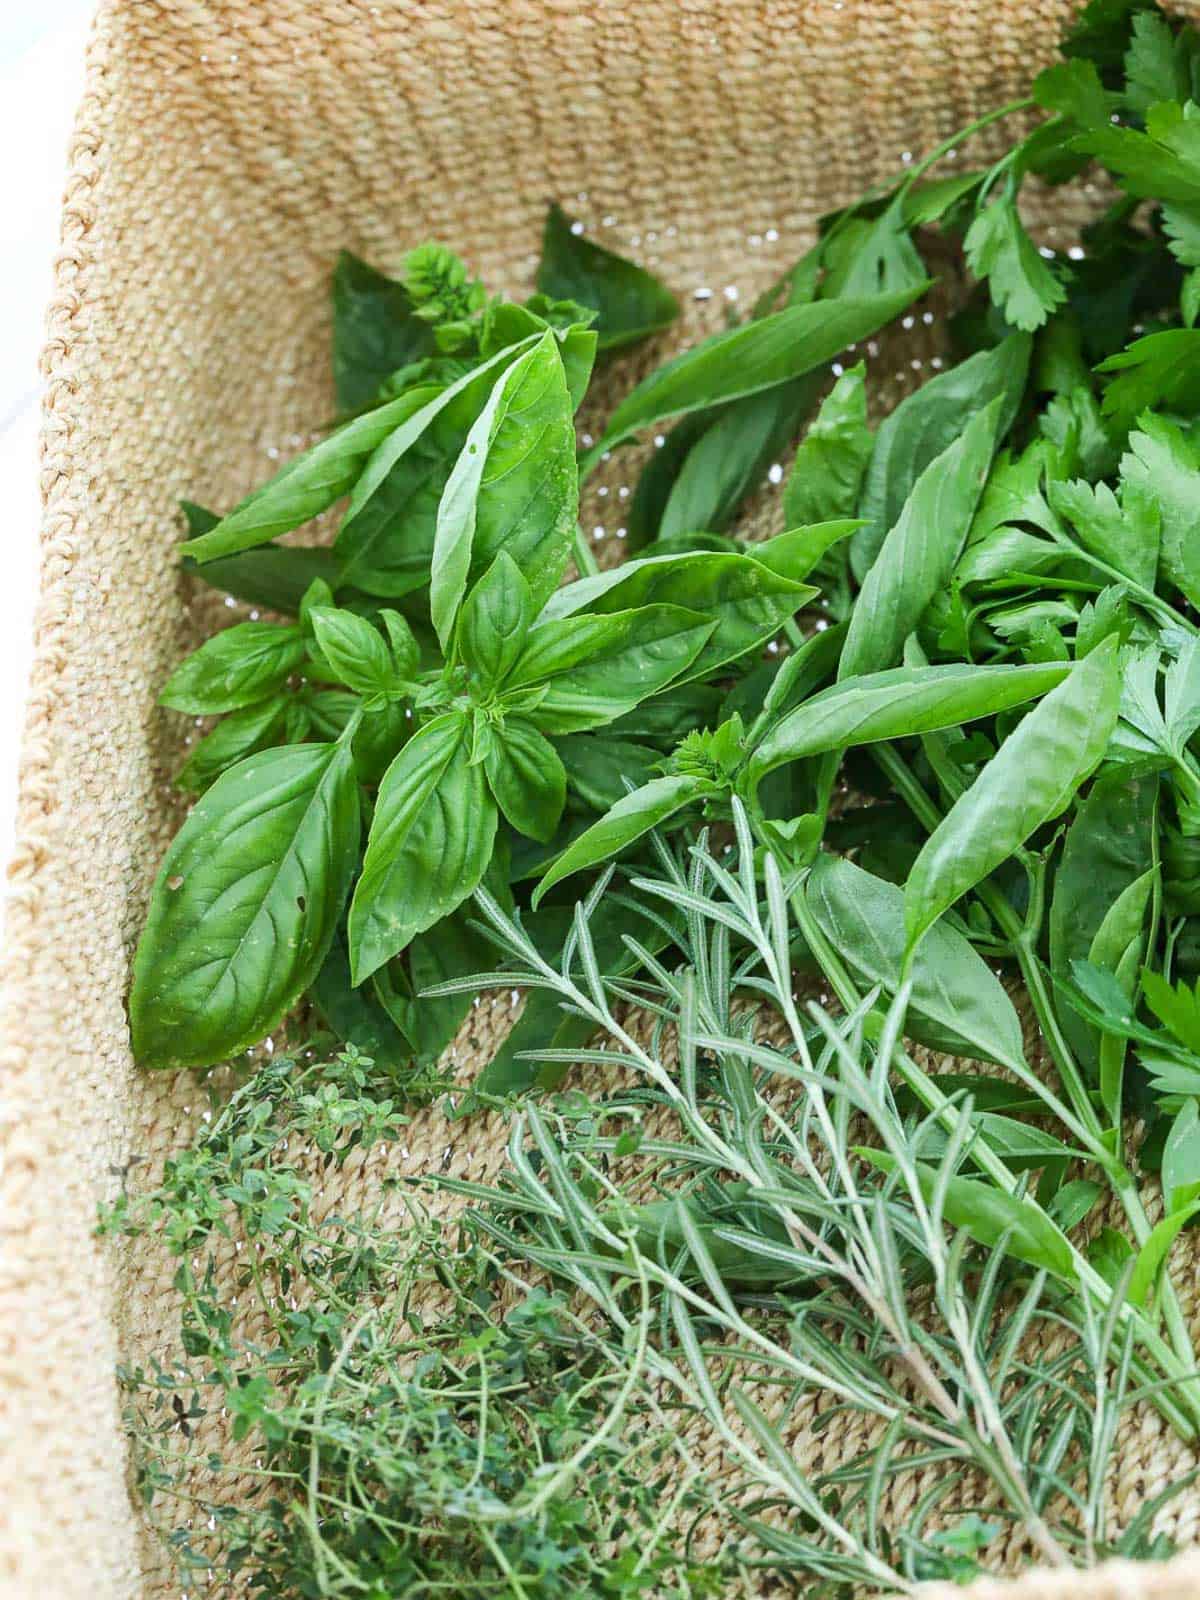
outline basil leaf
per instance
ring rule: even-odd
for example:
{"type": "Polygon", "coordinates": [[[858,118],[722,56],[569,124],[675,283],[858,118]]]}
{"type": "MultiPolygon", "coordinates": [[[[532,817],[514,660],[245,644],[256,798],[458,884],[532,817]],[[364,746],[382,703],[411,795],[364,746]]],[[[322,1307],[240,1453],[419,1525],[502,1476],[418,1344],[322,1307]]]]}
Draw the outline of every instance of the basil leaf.
{"type": "Polygon", "coordinates": [[[318,648],[339,682],[361,695],[385,694],[397,686],[397,672],[388,648],[376,628],[351,612],[332,607],[318,606],[308,612],[318,648]]]}
{"type": "Polygon", "coordinates": [[[299,455],[207,532],[183,544],[183,553],[202,563],[261,545],[317,516],[352,489],[373,453],[407,421],[420,404],[419,395],[406,394],[343,424],[307,451],[299,455]]]}
{"type": "Polygon", "coordinates": [[[552,745],[527,718],[509,715],[488,745],[484,761],[484,768],[489,786],[502,814],[518,832],[544,843],[553,837],[562,815],[566,796],[566,776],[562,761],[552,745]]]}
{"type": "Polygon", "coordinates": [[[701,615],[678,606],[655,604],[605,615],[583,615],[541,622],[529,633],[522,656],[512,670],[506,688],[510,694],[526,686],[545,685],[545,692],[530,714],[542,731],[561,734],[578,732],[614,721],[688,671],[712,634],[713,624],[701,615]]]}
{"type": "MultiPolygon", "coordinates": [[[[1131,776],[1119,772],[1099,778],[1079,803],[1067,833],[1055,877],[1049,912],[1049,958],[1051,974],[1057,984],[1070,979],[1073,962],[1086,959],[1110,905],[1153,865],[1158,786],[1158,776],[1131,776]]],[[[1099,1056],[1096,1032],[1069,1006],[1060,1006],[1060,1021],[1071,1048],[1084,1065],[1094,1066],[1099,1056]]]]}
{"type": "Polygon", "coordinates": [[[873,448],[873,435],[867,423],[865,364],[861,363],[839,376],[798,448],[784,494],[784,516],[789,525],[800,526],[854,515],[860,488],[873,448]]]}
{"type": "Polygon", "coordinates": [[[741,552],[780,575],[794,582],[802,581],[820,564],[829,550],[851,536],[862,524],[856,519],[838,519],[808,526],[792,528],[767,540],[747,544],[741,552]]]}
{"type": "Polygon", "coordinates": [[[421,996],[423,989],[485,970],[492,958],[492,949],[471,924],[461,908],[410,941],[403,958],[382,966],[371,981],[378,1002],[392,1023],[410,1039],[417,1066],[434,1067],[453,1039],[472,1008],[472,995],[421,996]]]}
{"type": "Polygon", "coordinates": [[[892,667],[902,658],[905,642],[932,601],[945,590],[966,540],[993,456],[999,409],[998,399],[974,415],[958,439],[927,467],[918,479],[898,519],[885,538],[865,578],[853,609],[838,674],[843,678],[892,667]]]}
{"type": "Polygon", "coordinates": [[[471,573],[483,571],[503,548],[524,571],[535,608],[554,590],[569,559],[576,523],[577,483],[572,409],[556,339],[549,331],[498,378],[448,478],[438,511],[431,571],[431,616],[445,650],[471,573]]]}
{"type": "Polygon", "coordinates": [[[943,819],[920,852],[906,886],[906,921],[911,945],[948,908],[1010,856],[1038,827],[1062,813],[1102,758],[1116,724],[1120,698],[1120,681],[1115,638],[1105,639],[1025,717],[943,819]]]}
{"type": "Polygon", "coordinates": [[[729,404],[694,443],[674,481],[658,527],[658,541],[700,530],[721,530],[729,524],[744,499],[758,484],[811,408],[825,380],[822,373],[808,376],[729,404]]]}
{"type": "Polygon", "coordinates": [[[744,555],[702,554],[644,558],[565,586],[552,596],[542,614],[548,619],[564,618],[583,611],[601,614],[663,602],[689,609],[715,621],[714,629],[687,671],[686,680],[710,677],[717,668],[766,643],[817,591],[772,572],[763,562],[744,555]]]}
{"type": "Polygon", "coordinates": [[[208,787],[223,771],[270,742],[274,733],[282,726],[289,703],[288,696],[280,695],[230,714],[195,745],[174,781],[182,789],[199,793],[208,787]]]}
{"type": "MultiPolygon", "coordinates": [[[[302,599],[315,580],[324,580],[334,587],[338,582],[338,563],[330,549],[269,544],[201,564],[186,555],[182,560],[182,570],[213,588],[252,605],[294,616],[298,616],[302,599]]],[[[213,517],[209,526],[216,526],[219,519],[213,517]]]]}
{"type": "Polygon", "coordinates": [[[168,680],[159,697],[161,705],[193,715],[221,714],[249,706],[279,690],[304,657],[304,643],[299,628],[262,622],[245,622],[221,631],[209,639],[181,663],[168,680]]]}
{"type": "Polygon", "coordinates": [[[535,610],[529,587],[516,563],[507,552],[501,551],[487,571],[467,596],[459,622],[458,645],[468,670],[486,691],[501,685],[521,655],[535,610]]]}
{"type": "Polygon", "coordinates": [[[350,909],[349,936],[353,979],[357,986],[406,946],[413,937],[439,921],[472,893],[491,861],[497,816],[480,767],[469,764],[466,717],[459,711],[435,718],[409,740],[382,778],[362,870],[350,909]]]}
{"type": "Polygon", "coordinates": [[[656,539],[675,483],[693,446],[705,433],[711,424],[723,414],[723,408],[716,407],[687,415],[668,432],[644,466],[628,507],[626,551],[632,554],[656,539]]]}
{"type": "Polygon", "coordinates": [[[374,402],[384,381],[400,368],[434,352],[433,332],[428,323],[414,316],[411,299],[402,284],[384,275],[344,249],[339,255],[332,278],[333,339],[332,361],[335,392],[339,408],[344,412],[355,411],[374,402]]]}
{"type": "Polygon", "coordinates": [[[1006,711],[1048,692],[1067,677],[1071,668],[1058,662],[1031,665],[979,667],[966,664],[929,667],[905,667],[843,680],[786,713],[761,739],[751,758],[750,770],[756,779],[788,761],[858,745],[935,731],[1006,711]]]}
{"type": "Polygon", "coordinates": [[[1195,1199],[1200,1188],[1200,1108],[1194,1100],[1188,1100],[1175,1116],[1164,1145],[1161,1167],[1162,1191],[1167,1212],[1175,1211],[1195,1199]]]}
{"type": "Polygon", "coordinates": [[[653,372],[614,411],[604,435],[583,460],[581,471],[585,476],[604,453],[642,429],[665,418],[745,396],[806,375],[895,318],[928,288],[927,281],[894,293],[800,305],[714,335],[653,372]]]}
{"type": "Polygon", "coordinates": [[[692,730],[713,725],[720,718],[725,695],[719,687],[690,681],[682,685],[675,685],[643,702],[608,726],[605,732],[625,739],[642,740],[670,748],[692,730]]]}
{"type": "Polygon", "coordinates": [[[1169,1213],[1155,1226],[1138,1251],[1132,1272],[1129,1278],[1127,1292],[1129,1301],[1136,1306],[1144,1306],[1146,1299],[1165,1264],[1171,1248],[1179,1233],[1200,1211],[1200,1199],[1194,1198],[1180,1208],[1169,1213]]]}
{"type": "Polygon", "coordinates": [[[340,1042],[353,1044],[379,1066],[393,1069],[403,1067],[412,1060],[413,1047],[405,1032],[400,1029],[368,988],[352,987],[348,951],[344,936],[339,929],[324,962],[309,991],[312,1001],[325,1024],[340,1042]]]}
{"type": "MultiPolygon", "coordinates": [[[[1003,1243],[1008,1254],[1071,1283],[1075,1280],[1074,1255],[1066,1236],[1031,1198],[1003,1190],[990,1183],[955,1175],[946,1180],[938,1170],[918,1161],[915,1166],[921,1191],[928,1202],[939,1196],[945,1221],[990,1249],[1003,1243]]],[[[888,1173],[895,1171],[895,1159],[884,1151],[862,1148],[856,1152],[866,1161],[888,1173]]]]}
{"type": "Polygon", "coordinates": [[[670,291],[642,267],[582,236],[557,204],[551,204],[546,217],[537,280],[538,290],[554,299],[571,299],[598,312],[599,349],[608,350],[631,344],[669,326],[679,314],[679,303],[670,291]]]}
{"type": "Polygon", "coordinates": [[[932,461],[958,439],[969,419],[999,396],[1002,403],[995,436],[1002,440],[1015,418],[1025,387],[1033,340],[1026,334],[1012,334],[992,350],[982,351],[933,378],[899,403],[878,428],[858,510],[867,523],[854,537],[850,552],[854,575],[861,582],[875,558],[888,530],[894,526],[917,480],[932,461]]]}
{"type": "Polygon", "coordinates": [[[444,387],[422,386],[405,397],[407,408],[358,473],[335,543],[342,582],[385,597],[398,598],[424,586],[429,580],[438,509],[447,482],[472,426],[493,390],[498,377],[529,345],[506,347],[444,387]]]}
{"type": "Polygon", "coordinates": [[[692,775],[672,775],[655,779],[624,797],[568,847],[549,868],[534,892],[533,903],[536,907],[552,886],[572,874],[613,858],[623,849],[686,807],[716,792],[716,786],[709,780],[692,775]]]}
{"type": "Polygon", "coordinates": [[[358,790],[349,746],[301,745],[251,756],[223,774],[198,802],[168,850],[154,886],[147,922],[135,958],[130,1014],[134,1053],[143,1066],[209,1066],[256,1042],[275,1026],[317,975],[333,936],[357,859],[360,829],[358,790]]]}
{"type": "MultiPolygon", "coordinates": [[[[912,970],[912,989],[904,1032],[927,1047],[959,1057],[968,1057],[1026,1070],[1021,1023],[1010,998],[991,969],[962,935],[944,923],[932,928],[915,955],[912,970]]],[[[818,857],[806,883],[805,896],[820,928],[857,977],[870,987],[878,984],[889,998],[899,989],[906,944],[903,890],[860,869],[848,860],[824,854],[818,857]]]]}
{"type": "Polygon", "coordinates": [[[649,781],[662,761],[661,753],[649,746],[602,734],[572,735],[557,741],[557,749],[565,769],[568,788],[593,810],[603,812],[622,798],[630,787],[636,788],[649,781]]]}

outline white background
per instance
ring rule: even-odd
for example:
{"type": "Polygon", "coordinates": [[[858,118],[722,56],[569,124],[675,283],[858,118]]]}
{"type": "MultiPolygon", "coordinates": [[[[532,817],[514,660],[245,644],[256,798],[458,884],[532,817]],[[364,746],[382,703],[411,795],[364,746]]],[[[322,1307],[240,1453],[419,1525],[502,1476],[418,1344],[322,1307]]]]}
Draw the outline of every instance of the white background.
{"type": "Polygon", "coordinates": [[[0,857],[6,863],[11,856],[19,749],[32,645],[32,621],[36,594],[38,509],[36,447],[41,386],[38,365],[55,251],[71,121],[81,92],[91,0],[0,0],[0,214],[0,502],[3,506],[0,565],[0,857]]]}

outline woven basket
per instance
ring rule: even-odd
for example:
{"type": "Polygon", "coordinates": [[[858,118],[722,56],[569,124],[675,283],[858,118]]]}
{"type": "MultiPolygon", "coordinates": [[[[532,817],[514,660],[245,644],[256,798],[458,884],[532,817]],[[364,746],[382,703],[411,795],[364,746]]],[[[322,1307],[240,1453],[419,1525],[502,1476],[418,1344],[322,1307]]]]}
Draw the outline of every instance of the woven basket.
{"type": "MultiPolygon", "coordinates": [[[[173,557],[179,496],[229,506],[329,416],[327,279],[337,249],[348,246],[385,269],[428,234],[452,243],[494,287],[528,287],[545,203],[552,197],[662,274],[686,302],[679,343],[720,325],[728,301],[753,295],[806,245],[815,217],[981,112],[1019,93],[1054,49],[1070,0],[428,0],[105,0],[97,20],[70,162],[46,358],[43,577],[7,931],[0,1310],[0,1590],[5,1600],[123,1600],[175,1593],[131,1503],[113,1365],[171,1347],[175,1310],[161,1262],[93,1239],[95,1209],[132,1159],[155,1161],[187,1139],[201,1103],[194,1078],[138,1075],[129,1056],[123,997],[150,880],[180,811],[168,781],[185,730],[154,701],[166,672],[212,623],[221,603],[192,596],[173,557]]],[[[1163,1568],[1110,1567],[1085,1579],[1025,1577],[1015,1595],[1180,1598],[1200,1593],[1200,1558],[1183,1556],[1163,1568]]],[[[405,1162],[482,1178],[502,1161],[501,1130],[484,1121],[448,1128],[432,1112],[414,1127],[405,1162]]],[[[1139,1417],[1124,1440],[1113,1488],[1118,1507],[1135,1506],[1193,1463],[1153,1415],[1139,1417]]],[[[584,522],[610,558],[619,553],[621,487],[632,481],[638,458],[625,455],[591,491],[584,522]]],[[[481,1007],[455,1047],[467,1074],[506,1023],[504,1013],[481,1007]]],[[[916,325],[910,346],[874,377],[907,383],[936,347],[938,328],[916,325]]],[[[1176,1503],[1170,1528],[1183,1547],[1195,1542],[1200,1492],[1176,1503]]],[[[1059,196],[1045,218],[1065,243],[1082,212],[1059,196]]],[[[351,1164],[338,1179],[346,1205],[374,1179],[351,1164]]]]}

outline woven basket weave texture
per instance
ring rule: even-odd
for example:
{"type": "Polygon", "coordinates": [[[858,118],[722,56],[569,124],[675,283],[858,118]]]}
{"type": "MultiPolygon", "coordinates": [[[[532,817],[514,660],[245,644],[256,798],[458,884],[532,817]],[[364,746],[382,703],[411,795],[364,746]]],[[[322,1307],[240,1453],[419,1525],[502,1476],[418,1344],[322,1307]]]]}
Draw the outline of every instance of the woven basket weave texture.
{"type": "MultiPolygon", "coordinates": [[[[492,288],[528,289],[546,200],[555,197],[605,239],[658,270],[686,302],[675,344],[720,326],[729,301],[745,302],[801,252],[818,216],[981,113],[1021,92],[1055,49],[1071,0],[473,0],[105,0],[98,14],[72,146],[45,364],[43,577],[7,926],[0,1196],[0,1595],[5,1600],[126,1600],[174,1593],[130,1500],[114,1363],[169,1351],[175,1313],[162,1264],[93,1239],[95,1209],[132,1159],[152,1165],[187,1139],[203,1102],[194,1079],[139,1076],[130,1061],[123,998],[150,880],[181,811],[168,781],[185,731],[155,700],[166,673],[222,612],[181,580],[173,553],[181,495],[226,508],[305,442],[329,413],[327,279],[337,250],[346,246],[388,270],[414,242],[435,235],[462,252],[492,288]]],[[[1027,1576],[1014,1592],[1026,1600],[1179,1600],[1200,1592],[1200,1560],[1185,1555],[1164,1568],[1112,1567],[1081,1580],[1027,1576]]],[[[435,1162],[480,1180],[503,1159],[498,1125],[447,1126],[431,1113],[412,1130],[408,1169],[435,1162]]],[[[1151,1417],[1125,1436],[1114,1495],[1128,1507],[1156,1493],[1191,1462],[1151,1417]]],[[[620,551],[620,488],[634,481],[638,456],[626,454],[599,477],[584,516],[610,558],[620,551]]],[[[907,385],[936,347],[937,331],[917,323],[908,348],[876,376],[907,385]]],[[[1067,242],[1097,197],[1055,197],[1043,217],[1049,242],[1067,242]]],[[[456,1045],[462,1071],[480,1059],[505,1017],[484,1006],[456,1045]]],[[[1175,1536],[1195,1541],[1199,1495],[1176,1507],[1175,1536]]],[[[621,367],[622,385],[669,352],[663,341],[621,367]]],[[[351,1165],[343,1177],[348,1204],[372,1175],[351,1165]]]]}

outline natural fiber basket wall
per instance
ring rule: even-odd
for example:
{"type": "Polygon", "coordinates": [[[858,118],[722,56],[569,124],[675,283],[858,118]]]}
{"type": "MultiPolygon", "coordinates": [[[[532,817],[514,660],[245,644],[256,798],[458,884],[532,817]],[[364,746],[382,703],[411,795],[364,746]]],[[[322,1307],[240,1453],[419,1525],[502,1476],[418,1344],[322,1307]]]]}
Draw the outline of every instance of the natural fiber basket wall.
{"type": "MultiPolygon", "coordinates": [[[[159,1157],[189,1133],[195,1082],[139,1077],[129,1059],[123,1003],[128,962],[160,851],[179,813],[167,781],[181,736],[180,720],[155,708],[156,685],[205,622],[176,571],[174,505],[182,493],[227,506],[328,416],[326,281],[336,250],[346,245],[385,267],[429,233],[451,242],[496,286],[528,283],[545,200],[555,196],[661,272],[689,301],[682,338],[720,323],[728,285],[750,294],[800,251],[814,217],[969,118],[1020,91],[1053,48],[1071,0],[343,0],[107,0],[100,9],[71,156],[47,355],[42,592],[7,934],[0,1310],[5,1425],[0,1462],[0,1587],[6,1600],[160,1594],[129,1498],[113,1366],[120,1355],[167,1347],[173,1309],[154,1267],[99,1247],[90,1235],[96,1205],[129,1160],[159,1157]]],[[[1082,1583],[1026,1581],[1022,1595],[1183,1596],[1200,1591],[1200,1566],[1185,1558],[1167,1570],[1121,1571],[1082,1583]]],[[[1125,1445],[1119,1494],[1134,1501],[1157,1491],[1184,1461],[1150,1419],[1125,1445]]],[[[458,1128],[452,1167],[477,1175],[499,1158],[494,1129],[458,1128]]],[[[613,534],[619,525],[619,462],[587,520],[613,534]]],[[[411,1165],[445,1152],[447,1130],[427,1118],[411,1143],[411,1165]]],[[[1187,1544],[1200,1508],[1194,1500],[1175,1527],[1187,1544]]]]}

